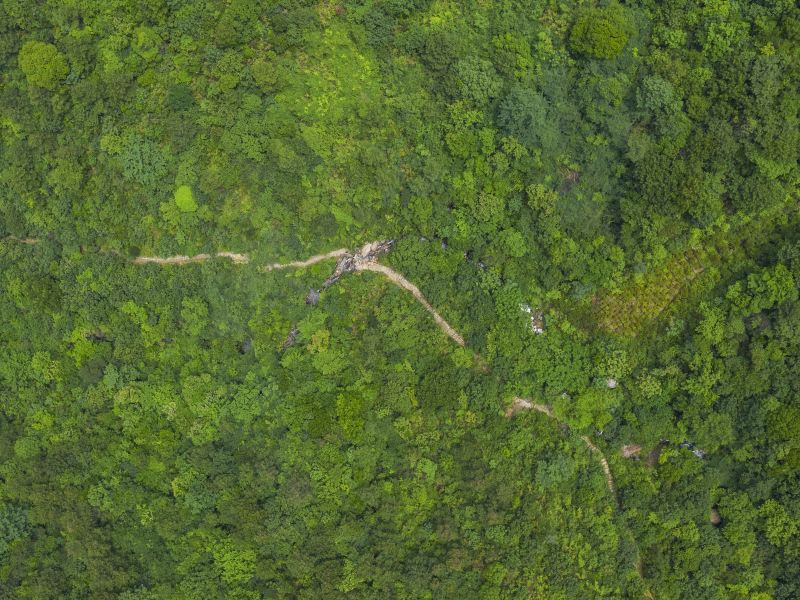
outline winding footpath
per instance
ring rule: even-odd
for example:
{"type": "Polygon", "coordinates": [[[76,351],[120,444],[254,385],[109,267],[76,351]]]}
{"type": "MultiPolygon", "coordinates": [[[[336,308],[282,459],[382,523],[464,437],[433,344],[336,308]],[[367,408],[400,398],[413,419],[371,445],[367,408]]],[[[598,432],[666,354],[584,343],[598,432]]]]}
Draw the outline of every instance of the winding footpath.
{"type": "MultiPolygon", "coordinates": [[[[433,318],[438,327],[460,347],[465,347],[465,340],[433,307],[418,288],[401,274],[377,261],[377,255],[388,251],[392,241],[377,241],[368,243],[353,252],[343,248],[312,256],[304,260],[276,263],[260,266],[257,270],[264,272],[293,268],[303,268],[334,258],[338,259],[334,273],[322,287],[326,287],[337,280],[345,273],[354,272],[372,272],[382,274],[390,281],[413,296],[433,318]]],[[[129,260],[132,264],[139,265],[153,264],[165,266],[182,265],[207,261],[216,258],[225,258],[236,264],[248,264],[251,258],[246,254],[227,251],[221,251],[214,253],[203,253],[192,256],[180,255],[164,257],[142,255],[129,260]]],[[[597,457],[604,474],[606,483],[617,507],[619,507],[615,482],[608,462],[602,451],[596,446],[588,436],[582,435],[580,439],[593,455],[597,457]]],[[[540,412],[566,426],[563,422],[558,420],[551,406],[534,402],[520,397],[514,397],[505,414],[509,418],[522,411],[533,410],[540,412]]],[[[40,240],[35,238],[21,238],[14,236],[7,236],[1,240],[31,245],[38,244],[40,240]]],[[[641,563],[637,555],[636,570],[644,581],[641,563]]],[[[649,590],[644,595],[650,599],[654,598],[649,590]]]]}
{"type": "MultiPolygon", "coordinates": [[[[610,466],[604,454],[593,442],[589,436],[581,434],[580,439],[592,454],[596,456],[603,472],[606,484],[614,501],[615,506],[620,509],[619,499],[616,493],[616,486],[610,466]]],[[[559,420],[550,405],[533,402],[532,400],[516,396],[505,412],[506,418],[511,418],[519,412],[535,410],[560,423],[566,429],[567,425],[559,420]]],[[[638,576],[644,585],[644,596],[646,600],[655,600],[652,592],[647,585],[641,559],[641,551],[635,538],[631,533],[631,539],[635,548],[634,568],[638,576]]]]}
{"type": "MultiPolygon", "coordinates": [[[[335,273],[336,278],[347,272],[375,272],[383,275],[390,281],[413,296],[432,317],[439,328],[460,347],[465,347],[465,340],[433,307],[427,300],[418,287],[392,268],[377,262],[377,255],[387,250],[391,243],[386,241],[369,242],[354,252],[342,248],[312,256],[304,260],[291,261],[286,263],[273,263],[259,267],[259,271],[264,272],[293,268],[304,268],[326,260],[339,259],[335,273]]],[[[129,260],[133,264],[138,265],[153,264],[165,266],[182,265],[207,261],[216,258],[227,258],[235,264],[248,264],[251,258],[246,254],[227,251],[220,251],[215,253],[202,253],[193,256],[179,255],[164,257],[143,255],[129,260]]],[[[553,419],[557,419],[550,406],[533,402],[523,398],[515,397],[511,406],[506,413],[509,418],[520,411],[533,409],[553,419]]],[[[597,456],[605,476],[607,486],[616,499],[616,486],[607,460],[600,449],[593,443],[589,437],[584,435],[581,439],[590,451],[597,456]]],[[[8,236],[2,240],[31,245],[39,243],[39,239],[8,236]]]]}
{"type": "MultiPolygon", "coordinates": [[[[603,453],[592,441],[588,436],[582,435],[580,438],[591,453],[597,456],[605,477],[606,483],[609,490],[614,498],[616,504],[619,504],[616,495],[616,485],[608,462],[603,453]]],[[[551,406],[533,402],[531,400],[519,397],[514,397],[511,405],[506,412],[506,416],[510,418],[519,412],[532,409],[544,414],[550,418],[558,421],[551,406]]]]}
{"type": "Polygon", "coordinates": [[[356,271],[370,271],[380,273],[384,275],[391,281],[403,289],[411,293],[414,297],[432,316],[434,320],[443,332],[461,347],[465,347],[465,342],[462,336],[435,310],[425,298],[419,289],[402,275],[398,273],[389,267],[375,262],[369,262],[356,267],[356,271]]]}
{"type": "MultiPolygon", "coordinates": [[[[441,330],[459,346],[464,347],[465,343],[463,338],[432,306],[417,287],[402,275],[389,267],[378,263],[372,251],[386,242],[369,242],[353,253],[344,247],[329,252],[312,256],[304,260],[291,261],[286,263],[273,263],[259,267],[259,271],[264,272],[294,268],[303,268],[331,259],[352,259],[352,269],[342,270],[337,263],[338,276],[344,272],[355,271],[369,271],[382,274],[394,284],[411,293],[414,297],[432,317],[441,330]]],[[[228,251],[220,251],[215,253],[202,253],[191,256],[185,255],[177,255],[165,257],[144,255],[130,259],[131,263],[137,265],[155,264],[165,266],[176,266],[203,262],[216,258],[227,258],[235,264],[246,264],[250,262],[250,255],[228,251]]],[[[22,238],[15,236],[7,236],[1,240],[30,245],[38,244],[40,240],[36,238],[22,238]]]]}
{"type": "MultiPolygon", "coordinates": [[[[293,268],[304,268],[320,262],[334,258],[338,259],[333,275],[326,281],[323,288],[339,279],[342,274],[350,272],[372,272],[382,274],[390,281],[413,296],[433,318],[438,327],[460,347],[465,347],[465,340],[433,307],[427,300],[418,287],[392,268],[378,262],[377,257],[380,253],[388,251],[391,241],[377,241],[366,244],[354,252],[341,248],[322,254],[313,255],[307,259],[285,263],[274,263],[259,267],[260,272],[293,268]]],[[[166,265],[183,264],[208,260],[214,257],[229,258],[235,263],[241,264],[250,262],[247,255],[228,252],[218,252],[214,255],[202,254],[191,257],[177,256],[163,258],[144,256],[133,259],[134,264],[152,263],[166,265]]],[[[592,455],[596,456],[604,475],[607,487],[617,508],[620,508],[615,481],[608,461],[603,453],[586,434],[579,437],[592,455]]],[[[514,397],[511,405],[505,414],[508,418],[521,411],[533,409],[566,426],[563,422],[559,421],[551,406],[534,402],[520,397],[514,397]]],[[[637,554],[634,567],[641,580],[645,581],[638,545],[634,539],[637,554]]],[[[653,600],[652,592],[645,586],[645,599],[653,600]]]]}

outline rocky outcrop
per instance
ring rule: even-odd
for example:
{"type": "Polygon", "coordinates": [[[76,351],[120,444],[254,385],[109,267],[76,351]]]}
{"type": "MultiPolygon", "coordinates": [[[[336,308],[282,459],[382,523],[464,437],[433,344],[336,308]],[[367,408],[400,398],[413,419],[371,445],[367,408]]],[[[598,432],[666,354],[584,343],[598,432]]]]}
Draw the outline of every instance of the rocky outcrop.
{"type": "Polygon", "coordinates": [[[284,341],[281,347],[281,351],[285,351],[294,344],[298,336],[299,332],[298,328],[292,328],[287,337],[284,341]]]}
{"type": "Polygon", "coordinates": [[[307,305],[316,306],[319,301],[320,297],[320,291],[312,288],[307,295],[305,301],[307,305]]]}
{"type": "Polygon", "coordinates": [[[325,289],[338,281],[344,274],[355,272],[356,270],[363,269],[364,265],[375,263],[380,255],[387,253],[391,248],[394,240],[381,240],[383,241],[369,242],[353,253],[346,253],[340,257],[332,274],[324,282],[321,289],[325,289]]]}
{"type": "Polygon", "coordinates": [[[641,445],[635,444],[627,444],[622,447],[621,451],[623,458],[638,458],[642,449],[641,445]]]}

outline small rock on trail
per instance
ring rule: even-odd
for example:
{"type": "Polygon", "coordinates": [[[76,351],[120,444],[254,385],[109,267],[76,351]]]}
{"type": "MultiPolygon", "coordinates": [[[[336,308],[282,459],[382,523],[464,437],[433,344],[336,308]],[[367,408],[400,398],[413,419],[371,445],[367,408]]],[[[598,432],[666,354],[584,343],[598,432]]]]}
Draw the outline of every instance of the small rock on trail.
{"type": "Polygon", "coordinates": [[[319,301],[320,297],[320,291],[312,288],[307,295],[305,301],[307,305],[316,306],[319,301]]]}
{"type": "Polygon", "coordinates": [[[287,337],[282,344],[281,351],[285,351],[294,344],[296,340],[299,333],[299,331],[295,326],[289,333],[287,337]]]}
{"type": "Polygon", "coordinates": [[[622,447],[621,453],[624,458],[638,458],[642,448],[639,444],[627,444],[622,447]]]}

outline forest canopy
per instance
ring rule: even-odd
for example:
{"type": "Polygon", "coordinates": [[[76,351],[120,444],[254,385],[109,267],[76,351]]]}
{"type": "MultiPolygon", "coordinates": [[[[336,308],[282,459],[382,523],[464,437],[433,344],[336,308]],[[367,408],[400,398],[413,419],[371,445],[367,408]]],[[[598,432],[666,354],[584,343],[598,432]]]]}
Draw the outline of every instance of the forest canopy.
{"type": "Polygon", "coordinates": [[[790,0],[477,1],[421,0],[129,0],[41,2],[0,1],[0,546],[0,598],[144,600],[375,598],[790,600],[800,597],[800,197],[800,8],[790,0]]]}

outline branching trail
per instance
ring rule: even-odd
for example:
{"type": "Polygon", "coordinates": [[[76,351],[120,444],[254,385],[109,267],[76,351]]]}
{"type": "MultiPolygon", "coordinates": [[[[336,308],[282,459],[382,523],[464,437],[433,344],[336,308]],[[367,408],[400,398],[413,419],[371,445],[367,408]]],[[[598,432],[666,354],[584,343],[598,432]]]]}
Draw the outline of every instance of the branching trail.
{"type": "MultiPolygon", "coordinates": [[[[380,273],[397,286],[409,292],[425,309],[444,333],[461,347],[465,347],[465,340],[432,306],[417,287],[401,274],[389,267],[377,262],[376,257],[378,253],[387,251],[392,242],[371,242],[354,252],[341,248],[322,254],[317,254],[306,259],[284,263],[273,263],[258,268],[263,272],[292,268],[301,268],[334,258],[340,259],[335,272],[337,279],[342,273],[366,271],[380,273]]],[[[192,256],[178,255],[164,257],[144,255],[131,259],[132,264],[180,265],[203,262],[215,258],[226,258],[237,264],[247,264],[251,258],[246,254],[224,251],[213,253],[203,253],[192,256]]],[[[533,409],[555,418],[552,407],[516,397],[508,417],[522,410],[533,409]]],[[[606,458],[587,436],[580,437],[589,449],[598,456],[610,491],[615,495],[615,483],[606,458]]],[[[39,243],[37,238],[20,238],[16,236],[6,236],[4,240],[31,245],[39,243]]]]}
{"type": "MultiPolygon", "coordinates": [[[[353,252],[343,248],[312,256],[304,260],[292,261],[285,263],[274,263],[258,267],[261,272],[276,270],[307,267],[317,263],[335,258],[339,259],[333,274],[322,287],[327,287],[336,281],[345,273],[368,271],[382,274],[393,283],[411,294],[428,312],[442,331],[459,346],[465,347],[465,340],[432,306],[417,287],[402,275],[389,267],[377,262],[377,256],[390,248],[392,241],[370,242],[358,250],[353,252]]],[[[215,258],[226,258],[237,264],[248,264],[251,258],[246,254],[224,251],[213,253],[203,253],[192,256],[178,255],[165,257],[151,256],[139,256],[129,260],[134,265],[154,264],[168,266],[203,262],[215,258]]],[[[613,497],[616,505],[619,506],[614,478],[607,460],[602,452],[588,436],[584,435],[580,438],[592,454],[596,455],[603,471],[607,486],[613,497]]],[[[515,397],[512,404],[506,412],[506,416],[510,418],[519,412],[532,409],[542,413],[552,419],[557,420],[551,406],[534,402],[520,397],[515,397]]],[[[35,238],[21,238],[14,236],[7,236],[1,240],[31,245],[38,244],[40,240],[35,238]]],[[[643,579],[640,559],[637,558],[637,571],[643,579]]],[[[646,597],[652,599],[652,594],[647,590],[646,597]]]]}
{"type": "MultiPolygon", "coordinates": [[[[411,293],[432,317],[445,334],[461,347],[465,346],[464,339],[432,306],[417,287],[402,275],[389,267],[376,263],[375,250],[385,251],[391,243],[383,242],[371,242],[354,252],[341,248],[322,254],[317,254],[306,259],[284,263],[273,263],[259,267],[261,272],[294,268],[304,268],[333,258],[344,259],[345,267],[342,266],[342,259],[337,265],[335,281],[342,273],[356,271],[369,271],[381,273],[396,285],[411,293]]],[[[185,255],[177,255],[164,257],[143,255],[129,260],[134,265],[154,264],[168,266],[172,265],[176,266],[207,261],[214,258],[226,258],[237,264],[245,264],[250,262],[250,257],[246,254],[227,251],[220,251],[215,253],[202,253],[191,256],[185,255]]],[[[20,238],[16,236],[6,236],[3,240],[32,245],[40,242],[35,238],[20,238]]]]}

